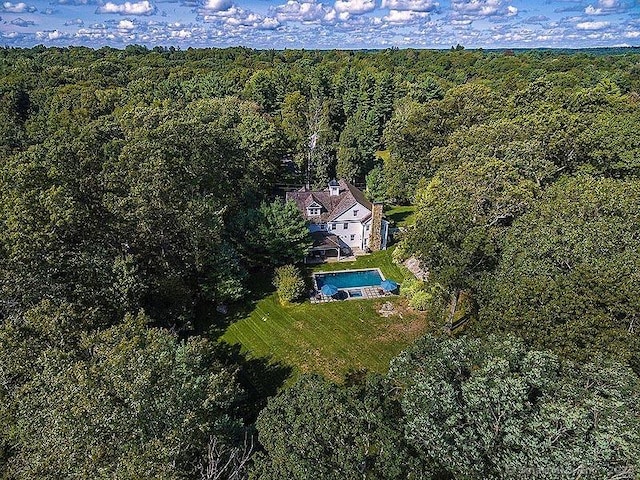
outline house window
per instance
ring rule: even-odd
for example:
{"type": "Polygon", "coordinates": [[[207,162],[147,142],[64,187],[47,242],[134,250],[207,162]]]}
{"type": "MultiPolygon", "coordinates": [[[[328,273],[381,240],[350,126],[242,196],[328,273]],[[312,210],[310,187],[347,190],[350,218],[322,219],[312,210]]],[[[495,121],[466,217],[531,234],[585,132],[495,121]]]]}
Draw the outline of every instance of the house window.
{"type": "Polygon", "coordinates": [[[337,225],[338,224],[334,223],[332,224],[331,225],[331,230],[333,230],[337,229],[337,225]]]}
{"type": "Polygon", "coordinates": [[[351,234],[350,236],[350,240],[353,241],[355,240],[355,234],[351,234]]]}
{"type": "Polygon", "coordinates": [[[348,223],[344,223],[343,228],[344,229],[348,229],[348,225],[349,225],[348,223]]]}
{"type": "Polygon", "coordinates": [[[323,231],[325,229],[325,225],[324,224],[320,224],[320,227],[323,231]]]}
{"type": "Polygon", "coordinates": [[[357,217],[358,213],[358,210],[353,210],[353,213],[354,217],[357,217]]]}

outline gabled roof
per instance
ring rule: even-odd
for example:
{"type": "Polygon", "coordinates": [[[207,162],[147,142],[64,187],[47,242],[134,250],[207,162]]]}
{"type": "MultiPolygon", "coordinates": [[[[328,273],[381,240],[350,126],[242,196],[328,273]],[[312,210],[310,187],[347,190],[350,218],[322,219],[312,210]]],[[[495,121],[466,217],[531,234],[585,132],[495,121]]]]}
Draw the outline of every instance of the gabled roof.
{"type": "Polygon", "coordinates": [[[329,222],[334,220],[358,203],[371,211],[373,206],[359,189],[351,184],[341,179],[337,183],[339,187],[339,195],[330,195],[329,189],[318,191],[310,191],[303,187],[297,191],[287,193],[286,200],[293,200],[306,218],[306,210],[314,201],[323,207],[320,217],[308,218],[313,221],[329,222]]]}

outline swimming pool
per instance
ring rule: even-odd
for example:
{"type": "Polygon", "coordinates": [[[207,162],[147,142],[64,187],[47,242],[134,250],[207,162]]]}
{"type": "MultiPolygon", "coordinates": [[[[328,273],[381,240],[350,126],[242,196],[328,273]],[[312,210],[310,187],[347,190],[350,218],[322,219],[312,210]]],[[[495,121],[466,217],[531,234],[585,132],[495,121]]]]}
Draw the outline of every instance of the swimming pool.
{"type": "Polygon", "coordinates": [[[384,279],[384,277],[379,269],[366,269],[364,270],[348,270],[313,274],[317,290],[321,289],[324,285],[329,284],[333,285],[339,289],[345,289],[361,287],[379,286],[384,279]]]}

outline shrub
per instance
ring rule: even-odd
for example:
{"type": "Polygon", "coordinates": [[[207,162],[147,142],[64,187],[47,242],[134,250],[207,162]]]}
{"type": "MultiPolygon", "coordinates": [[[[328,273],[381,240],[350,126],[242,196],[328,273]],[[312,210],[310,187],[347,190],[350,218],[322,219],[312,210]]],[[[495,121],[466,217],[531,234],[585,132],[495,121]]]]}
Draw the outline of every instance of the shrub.
{"type": "Polygon", "coordinates": [[[399,243],[396,247],[391,254],[393,262],[397,264],[401,264],[410,257],[409,256],[409,255],[405,249],[403,243],[399,243]]]}
{"type": "Polygon", "coordinates": [[[420,311],[424,311],[428,310],[432,303],[433,299],[433,294],[424,290],[420,290],[415,292],[409,300],[409,304],[412,308],[420,311]]]}
{"type": "Polygon", "coordinates": [[[305,286],[304,281],[300,274],[299,270],[293,265],[285,265],[276,269],[273,281],[273,284],[276,288],[281,302],[284,303],[291,302],[299,298],[303,294],[305,286]]]}
{"type": "Polygon", "coordinates": [[[402,284],[400,291],[401,295],[405,296],[410,300],[418,291],[423,291],[425,286],[424,282],[418,279],[408,279],[410,280],[405,280],[402,284]]]}

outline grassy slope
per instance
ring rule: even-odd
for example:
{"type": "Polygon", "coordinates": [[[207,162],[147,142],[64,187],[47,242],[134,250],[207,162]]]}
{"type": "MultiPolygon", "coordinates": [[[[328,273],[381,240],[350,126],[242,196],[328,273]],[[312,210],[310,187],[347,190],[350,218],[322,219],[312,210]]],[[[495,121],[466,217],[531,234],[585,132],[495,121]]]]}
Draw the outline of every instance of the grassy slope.
{"type": "Polygon", "coordinates": [[[392,206],[385,210],[385,216],[390,220],[398,227],[406,227],[412,225],[415,221],[415,206],[392,206]]]}
{"type": "MultiPolygon", "coordinates": [[[[350,371],[364,369],[380,372],[386,371],[389,361],[424,331],[426,327],[423,316],[407,311],[399,298],[368,300],[353,300],[312,305],[308,300],[300,304],[282,306],[276,294],[272,293],[257,302],[253,311],[246,317],[231,325],[221,338],[231,344],[241,344],[243,350],[248,352],[250,357],[266,357],[292,367],[295,375],[301,372],[316,372],[339,382],[350,371]],[[403,314],[384,318],[377,313],[382,303],[390,299],[403,314]]],[[[391,263],[390,250],[359,258],[356,262],[320,265],[317,269],[322,271],[353,268],[380,267],[386,277],[401,281],[411,275],[407,270],[391,263]]]]}

